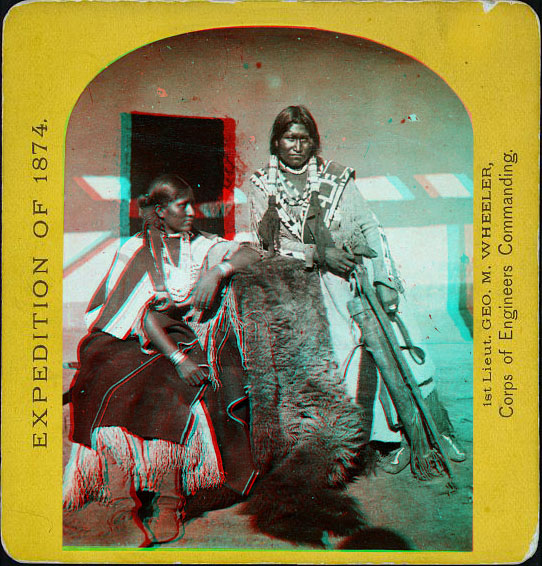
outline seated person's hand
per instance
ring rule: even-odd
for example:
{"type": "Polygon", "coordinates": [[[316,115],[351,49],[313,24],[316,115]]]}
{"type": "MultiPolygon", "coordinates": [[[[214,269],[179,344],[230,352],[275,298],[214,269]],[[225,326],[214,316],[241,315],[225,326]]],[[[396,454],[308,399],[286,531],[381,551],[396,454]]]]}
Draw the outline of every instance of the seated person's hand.
{"type": "Polygon", "coordinates": [[[325,260],[328,267],[332,272],[344,275],[349,273],[356,265],[354,255],[350,252],[333,247],[325,247],[325,260]]]}
{"type": "Polygon", "coordinates": [[[192,386],[199,386],[208,379],[208,373],[205,368],[197,365],[188,356],[182,363],[175,365],[175,367],[180,378],[188,384],[192,386]]]}
{"type": "Polygon", "coordinates": [[[399,301],[399,296],[398,292],[394,289],[387,286],[383,284],[376,284],[376,290],[377,296],[383,308],[386,313],[391,314],[397,312],[399,301]]]}
{"type": "Polygon", "coordinates": [[[192,292],[190,303],[195,308],[199,310],[210,308],[212,305],[223,278],[223,273],[218,268],[214,268],[207,271],[201,275],[192,292]]]}

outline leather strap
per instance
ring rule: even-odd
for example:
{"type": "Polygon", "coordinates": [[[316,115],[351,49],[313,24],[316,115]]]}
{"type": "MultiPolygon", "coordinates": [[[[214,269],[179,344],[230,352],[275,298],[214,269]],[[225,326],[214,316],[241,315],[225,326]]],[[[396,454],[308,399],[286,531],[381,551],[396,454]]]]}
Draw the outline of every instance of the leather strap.
{"type": "Polygon", "coordinates": [[[419,347],[414,345],[410,337],[408,330],[406,326],[398,314],[399,313],[395,313],[389,318],[394,322],[396,322],[398,327],[405,342],[405,346],[401,346],[401,350],[407,350],[416,364],[422,365],[425,363],[425,359],[426,355],[424,350],[419,347]]]}

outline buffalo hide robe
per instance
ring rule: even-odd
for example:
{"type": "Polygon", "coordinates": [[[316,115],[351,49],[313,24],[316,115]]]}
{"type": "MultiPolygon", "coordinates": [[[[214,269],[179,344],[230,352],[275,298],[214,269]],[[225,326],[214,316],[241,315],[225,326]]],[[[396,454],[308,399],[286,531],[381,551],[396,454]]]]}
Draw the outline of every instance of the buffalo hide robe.
{"type": "Polygon", "coordinates": [[[251,431],[255,464],[263,474],[246,506],[246,512],[253,515],[255,526],[269,534],[306,543],[319,544],[324,530],[343,536],[360,526],[361,517],[354,502],[341,490],[359,457],[368,434],[361,408],[348,398],[342,385],[342,377],[334,360],[318,273],[305,271],[302,261],[276,256],[254,265],[250,271],[236,276],[234,285],[244,337],[243,354],[250,381],[251,431]]]}

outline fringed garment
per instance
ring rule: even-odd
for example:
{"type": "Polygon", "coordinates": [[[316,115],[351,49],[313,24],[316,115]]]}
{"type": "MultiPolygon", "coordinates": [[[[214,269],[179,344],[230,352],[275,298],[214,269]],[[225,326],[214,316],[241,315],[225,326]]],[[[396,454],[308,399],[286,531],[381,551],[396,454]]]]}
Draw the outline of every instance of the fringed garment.
{"type": "MultiPolygon", "coordinates": [[[[242,338],[232,292],[226,287],[218,308],[203,317],[183,306],[182,301],[191,291],[190,285],[176,291],[181,297],[174,312],[178,320],[173,320],[168,331],[195,362],[210,367],[210,385],[199,390],[184,383],[168,360],[154,351],[143,330],[142,318],[155,296],[159,278],[154,257],[142,236],[138,235],[127,241],[119,251],[110,270],[91,302],[87,319],[91,330],[78,347],[80,367],[72,385],[73,420],[71,434],[74,445],[64,479],[64,506],[73,510],[92,500],[106,501],[108,496],[104,454],[109,454],[139,489],[156,490],[163,475],[171,471],[180,471],[179,494],[190,494],[203,487],[214,487],[224,482],[240,493],[250,486],[254,473],[248,436],[248,405],[245,388],[246,380],[239,351],[242,338]]],[[[179,264],[193,288],[200,272],[228,258],[240,245],[197,233],[192,239],[180,244],[179,264]]]]}

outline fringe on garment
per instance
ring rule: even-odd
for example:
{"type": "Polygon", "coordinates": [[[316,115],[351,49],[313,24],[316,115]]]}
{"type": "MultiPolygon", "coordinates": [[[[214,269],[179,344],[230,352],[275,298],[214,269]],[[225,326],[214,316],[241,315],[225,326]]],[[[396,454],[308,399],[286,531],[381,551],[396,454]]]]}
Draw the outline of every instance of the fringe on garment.
{"type": "Polygon", "coordinates": [[[104,480],[104,461],[96,451],[80,444],[73,444],[69,460],[64,472],[63,489],[63,507],[67,510],[75,510],[80,508],[92,501],[105,503],[111,499],[104,480]]]}
{"type": "Polygon", "coordinates": [[[227,287],[219,309],[215,316],[204,323],[190,322],[190,326],[194,331],[204,352],[207,352],[207,358],[210,370],[210,374],[209,378],[213,388],[216,390],[220,385],[219,372],[219,354],[225,339],[232,330],[237,341],[239,350],[242,356],[244,349],[244,340],[243,327],[240,316],[237,300],[230,283],[227,287]]]}
{"type": "Polygon", "coordinates": [[[429,480],[440,476],[446,473],[446,469],[441,455],[436,449],[431,449],[427,454],[411,456],[411,468],[415,477],[421,480],[429,480]]]}
{"type": "MultiPolygon", "coordinates": [[[[74,444],[71,457],[64,474],[63,505],[65,509],[72,510],[78,509],[92,501],[106,503],[111,499],[107,487],[107,467],[105,455],[110,454],[127,477],[131,478],[136,489],[153,491],[157,489],[165,474],[171,470],[179,470],[179,493],[190,495],[201,489],[210,489],[220,486],[224,481],[224,473],[215,449],[204,412],[199,405],[195,412],[196,421],[192,433],[184,446],[165,440],[144,440],[118,427],[101,427],[95,430],[92,437],[92,450],[80,444],[74,444]]],[[[244,335],[236,297],[229,284],[216,316],[204,323],[191,323],[203,350],[207,352],[211,383],[214,389],[220,387],[219,372],[219,354],[225,338],[233,330],[244,364],[244,335]]]]}
{"type": "Polygon", "coordinates": [[[419,413],[417,413],[414,421],[410,439],[411,449],[411,469],[414,476],[421,480],[428,480],[445,474],[447,471],[444,460],[439,451],[429,446],[427,435],[419,413]]]}
{"type": "Polygon", "coordinates": [[[71,457],[64,474],[63,507],[68,510],[78,510],[91,501],[96,501],[107,504],[111,499],[108,487],[106,456],[111,456],[127,478],[131,480],[136,489],[152,491],[158,491],[165,474],[171,471],[178,471],[179,494],[190,495],[201,489],[216,488],[224,482],[224,473],[215,452],[210,431],[205,419],[205,415],[200,406],[196,411],[196,422],[185,446],[165,440],[144,440],[118,427],[102,427],[95,430],[92,439],[92,449],[79,444],[73,444],[71,457]]]}
{"type": "Polygon", "coordinates": [[[190,495],[201,489],[211,489],[217,487],[223,483],[225,479],[224,472],[218,456],[214,448],[213,438],[208,424],[206,415],[200,404],[195,412],[196,420],[193,428],[193,432],[187,442],[187,455],[184,460],[180,476],[181,489],[183,494],[190,495]]]}

